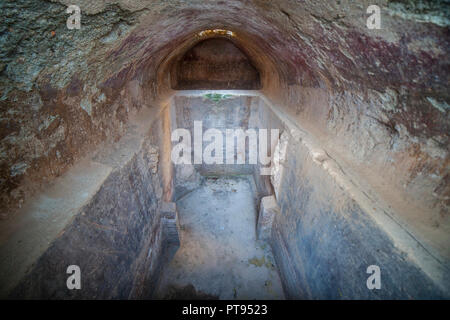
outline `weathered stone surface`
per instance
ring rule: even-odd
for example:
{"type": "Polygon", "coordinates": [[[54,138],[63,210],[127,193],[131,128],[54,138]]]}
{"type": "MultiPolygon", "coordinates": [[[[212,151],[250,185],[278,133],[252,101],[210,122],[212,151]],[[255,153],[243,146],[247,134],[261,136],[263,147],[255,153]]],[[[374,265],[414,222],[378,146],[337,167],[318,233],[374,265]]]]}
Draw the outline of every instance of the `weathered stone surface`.
{"type": "Polygon", "coordinates": [[[181,227],[180,232],[182,245],[171,262],[164,270],[161,275],[161,282],[155,295],[156,299],[200,299],[204,298],[227,299],[284,299],[282,288],[273,260],[269,245],[264,245],[256,239],[255,218],[257,214],[256,203],[253,198],[252,176],[241,176],[207,178],[201,186],[181,199],[177,203],[181,227]]]}
{"type": "Polygon", "coordinates": [[[38,258],[47,250],[49,245],[73,219],[75,215],[81,211],[83,207],[99,189],[112,171],[111,167],[101,163],[90,161],[84,161],[79,163],[67,173],[55,180],[52,186],[27,203],[17,214],[16,218],[8,223],[4,220],[0,232],[0,296],[4,297],[20,280],[38,258]]]}
{"type": "MultiPolygon", "coordinates": [[[[127,132],[129,119],[137,109],[157,110],[172,95],[170,71],[185,52],[200,42],[218,36],[210,30],[217,28],[233,31],[228,39],[244,50],[260,74],[262,92],[287,119],[315,138],[322,151],[314,163],[332,159],[360,190],[389,210],[394,220],[406,230],[433,256],[447,266],[450,257],[449,240],[450,230],[449,137],[450,127],[449,108],[449,4],[445,1],[288,1],[184,1],[116,0],[8,1],[0,2],[3,17],[0,30],[0,219],[14,221],[16,210],[56,177],[63,174],[82,158],[105,141],[116,142],[127,132]],[[68,4],[79,4],[82,11],[82,30],[67,30],[65,9],[68,4]],[[366,26],[368,4],[379,4],[382,10],[382,30],[369,30],[366,26]]],[[[174,192],[171,168],[167,164],[162,188],[154,191],[172,201],[174,192]]],[[[281,237],[282,227],[278,236],[280,252],[293,252],[296,243],[306,233],[281,237]]],[[[326,226],[339,225],[343,238],[345,226],[340,218],[330,218],[323,209],[320,214],[326,226]]],[[[286,227],[294,225],[303,230],[306,221],[289,213],[286,227]]],[[[302,205],[308,201],[305,197],[318,196],[323,189],[314,184],[313,192],[305,187],[302,205]]],[[[333,281],[320,281],[310,292],[321,295],[333,281]]],[[[322,250],[332,250],[334,244],[348,245],[330,235],[322,250]]],[[[366,210],[353,209],[356,221],[362,221],[366,210]]],[[[186,174],[193,187],[198,184],[197,177],[186,174]]],[[[406,286],[419,296],[434,295],[429,291],[418,292],[406,286]]],[[[267,191],[267,179],[256,184],[267,191]]],[[[306,231],[317,232],[321,223],[306,231]]],[[[282,202],[283,195],[278,191],[277,200],[282,202]]],[[[400,295],[396,291],[389,293],[393,298],[400,295]]],[[[298,177],[299,188],[306,183],[298,177]]],[[[395,260],[392,265],[404,265],[395,260]]]]}
{"type": "Polygon", "coordinates": [[[26,197],[39,187],[38,183],[46,181],[60,175],[90,150],[89,146],[96,145],[104,139],[117,140],[124,132],[123,127],[125,123],[127,110],[121,103],[112,103],[116,99],[100,89],[100,84],[93,72],[104,72],[97,68],[92,69],[89,56],[95,52],[101,55],[110,45],[103,40],[116,33],[115,42],[123,38],[139,15],[124,11],[116,6],[109,7],[103,12],[95,16],[83,16],[83,29],[74,31],[66,28],[66,20],[68,16],[65,12],[66,6],[46,1],[1,1],[0,10],[6,15],[1,24],[0,75],[0,107],[2,127],[6,124],[6,130],[2,130],[0,145],[0,183],[2,215],[4,219],[10,217],[10,210],[22,204],[26,197]],[[105,118],[99,114],[108,112],[112,117],[105,118]]]}
{"type": "Polygon", "coordinates": [[[164,228],[163,233],[165,237],[163,241],[167,249],[165,251],[170,253],[168,255],[166,252],[167,257],[166,261],[170,261],[176,251],[180,247],[179,231],[179,225],[178,214],[176,208],[176,203],[172,202],[163,202],[160,211],[161,212],[163,228],[164,228]]]}
{"type": "Polygon", "coordinates": [[[246,55],[241,51],[230,41],[225,38],[209,39],[201,42],[187,51],[179,62],[174,66],[172,84],[174,89],[181,90],[206,89],[260,89],[260,75],[246,55]]]}
{"type": "Polygon", "coordinates": [[[271,239],[272,233],[272,225],[275,218],[279,213],[279,208],[274,195],[270,196],[262,197],[261,201],[257,223],[257,235],[258,239],[263,240],[267,240],[271,239]]]}
{"type": "Polygon", "coordinates": [[[271,170],[270,180],[272,184],[276,198],[280,198],[281,186],[282,180],[284,175],[284,171],[286,159],[288,143],[289,136],[288,133],[283,131],[277,144],[274,149],[273,162],[271,170]]]}

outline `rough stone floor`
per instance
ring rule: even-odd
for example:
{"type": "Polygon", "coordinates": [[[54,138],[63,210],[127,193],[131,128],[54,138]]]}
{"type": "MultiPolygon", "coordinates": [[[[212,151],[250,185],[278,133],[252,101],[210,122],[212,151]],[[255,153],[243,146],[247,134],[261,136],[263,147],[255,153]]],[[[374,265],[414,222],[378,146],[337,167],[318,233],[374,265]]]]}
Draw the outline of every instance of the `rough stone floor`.
{"type": "Polygon", "coordinates": [[[163,272],[159,287],[156,293],[156,298],[175,299],[284,299],[282,288],[270,247],[267,243],[256,240],[255,228],[256,222],[256,212],[251,177],[207,178],[204,184],[177,202],[180,225],[180,237],[181,245],[170,264],[163,272]]]}

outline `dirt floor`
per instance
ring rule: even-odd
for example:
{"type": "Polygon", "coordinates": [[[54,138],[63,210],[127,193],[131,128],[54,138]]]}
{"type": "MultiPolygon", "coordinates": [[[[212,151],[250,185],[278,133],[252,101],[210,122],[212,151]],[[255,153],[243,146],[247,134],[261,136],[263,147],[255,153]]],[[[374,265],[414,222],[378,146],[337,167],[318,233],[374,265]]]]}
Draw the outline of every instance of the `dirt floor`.
{"type": "Polygon", "coordinates": [[[255,205],[251,176],[221,178],[209,178],[205,180],[204,184],[178,201],[177,206],[180,224],[180,235],[181,245],[174,258],[169,265],[163,272],[159,287],[156,293],[156,298],[179,299],[283,299],[284,295],[270,247],[267,243],[256,240],[255,228],[257,212],[255,205]]]}

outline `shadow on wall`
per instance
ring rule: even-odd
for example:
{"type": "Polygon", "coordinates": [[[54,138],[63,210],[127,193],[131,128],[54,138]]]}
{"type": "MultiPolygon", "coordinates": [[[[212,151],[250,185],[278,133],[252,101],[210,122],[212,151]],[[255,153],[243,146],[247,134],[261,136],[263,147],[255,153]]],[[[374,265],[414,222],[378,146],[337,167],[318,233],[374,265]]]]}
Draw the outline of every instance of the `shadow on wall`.
{"type": "Polygon", "coordinates": [[[175,64],[172,74],[172,87],[177,90],[206,89],[244,89],[255,90],[261,88],[260,76],[258,71],[246,55],[231,41],[224,38],[214,38],[202,41],[187,51],[175,64]]]}

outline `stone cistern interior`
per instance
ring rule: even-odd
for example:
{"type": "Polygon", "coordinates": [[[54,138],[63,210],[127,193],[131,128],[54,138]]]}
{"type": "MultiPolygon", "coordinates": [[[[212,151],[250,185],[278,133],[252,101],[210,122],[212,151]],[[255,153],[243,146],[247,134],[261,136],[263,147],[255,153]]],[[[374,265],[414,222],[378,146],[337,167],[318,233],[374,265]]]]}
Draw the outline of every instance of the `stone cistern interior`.
{"type": "Polygon", "coordinates": [[[448,299],[450,295],[450,177],[449,134],[450,130],[449,51],[450,3],[438,0],[306,1],[272,0],[227,1],[125,0],[1,0],[2,18],[0,36],[0,297],[12,299],[448,299]],[[182,151],[189,162],[174,163],[173,149],[189,142],[173,135],[181,131],[196,141],[200,122],[201,154],[224,160],[231,154],[225,143],[228,128],[264,133],[271,151],[265,154],[270,163],[252,162],[249,148],[257,143],[248,136],[245,150],[232,149],[232,162],[199,161],[193,147],[182,151]],[[81,272],[81,290],[68,290],[68,266],[77,266],[81,272]],[[369,28],[367,8],[372,4],[380,7],[381,28],[369,28]],[[69,5],[80,7],[80,28],[69,28],[69,5]],[[380,272],[381,287],[371,288],[368,280],[374,267],[380,272]],[[211,142],[221,146],[211,153],[211,142]]]}

